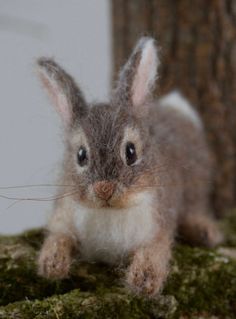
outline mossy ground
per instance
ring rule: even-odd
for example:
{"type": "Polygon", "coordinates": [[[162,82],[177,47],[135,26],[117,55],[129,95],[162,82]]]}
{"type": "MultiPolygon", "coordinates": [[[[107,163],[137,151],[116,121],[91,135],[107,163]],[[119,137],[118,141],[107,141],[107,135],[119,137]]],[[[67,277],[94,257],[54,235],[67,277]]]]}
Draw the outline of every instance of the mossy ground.
{"type": "Polygon", "coordinates": [[[61,281],[48,281],[37,276],[35,262],[39,248],[43,239],[43,232],[39,230],[30,231],[18,236],[0,236],[0,319],[6,319],[15,318],[19,319],[44,318],[125,318],[236,318],[236,261],[235,257],[236,251],[236,213],[232,213],[222,226],[226,236],[225,247],[213,250],[189,247],[188,245],[179,244],[175,246],[170,276],[161,295],[155,300],[149,300],[135,296],[128,292],[122,283],[122,270],[114,269],[102,264],[74,263],[71,278],[61,281]]]}

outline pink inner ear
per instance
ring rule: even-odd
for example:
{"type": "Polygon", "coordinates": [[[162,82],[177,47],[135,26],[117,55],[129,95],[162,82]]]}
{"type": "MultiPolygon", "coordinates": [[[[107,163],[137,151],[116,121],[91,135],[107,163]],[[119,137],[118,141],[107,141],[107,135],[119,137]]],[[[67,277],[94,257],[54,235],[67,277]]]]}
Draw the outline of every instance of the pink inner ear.
{"type": "Polygon", "coordinates": [[[135,75],[132,87],[132,101],[135,106],[143,104],[150,93],[150,91],[155,81],[157,68],[158,64],[157,53],[154,45],[153,40],[149,40],[142,51],[141,59],[137,71],[136,75],[135,75]]]}
{"type": "Polygon", "coordinates": [[[43,84],[46,89],[51,100],[57,111],[61,116],[64,122],[68,125],[71,123],[71,109],[70,105],[69,105],[66,97],[61,91],[57,83],[46,74],[44,72],[40,71],[40,77],[43,84]]]}

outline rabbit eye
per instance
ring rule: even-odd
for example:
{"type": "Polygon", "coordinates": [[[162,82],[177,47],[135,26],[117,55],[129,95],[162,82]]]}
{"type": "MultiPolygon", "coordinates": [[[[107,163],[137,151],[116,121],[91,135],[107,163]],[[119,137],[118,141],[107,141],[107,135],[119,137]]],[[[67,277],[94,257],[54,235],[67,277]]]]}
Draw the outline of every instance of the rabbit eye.
{"type": "Polygon", "coordinates": [[[86,147],[81,146],[77,154],[77,158],[78,164],[82,167],[86,165],[87,165],[88,160],[87,156],[87,152],[85,148],[86,147]]]}
{"type": "Polygon", "coordinates": [[[126,162],[128,166],[130,166],[136,162],[137,158],[137,156],[135,146],[132,142],[128,142],[126,145],[126,162]]]}

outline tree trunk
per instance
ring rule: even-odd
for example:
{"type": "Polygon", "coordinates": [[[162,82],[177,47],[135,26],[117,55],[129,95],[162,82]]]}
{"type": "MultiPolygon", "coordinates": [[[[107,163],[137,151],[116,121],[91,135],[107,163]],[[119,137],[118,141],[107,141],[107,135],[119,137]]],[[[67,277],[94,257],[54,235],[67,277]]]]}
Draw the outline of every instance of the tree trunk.
{"type": "Polygon", "coordinates": [[[213,207],[219,215],[228,208],[236,205],[236,2],[232,0],[194,0],[190,1],[184,0],[113,0],[113,9],[114,69],[115,73],[128,57],[134,44],[141,35],[151,35],[158,39],[162,63],[158,91],[158,95],[177,88],[188,98],[201,114],[207,133],[209,141],[216,164],[216,172],[214,176],[212,198],[213,207]]]}

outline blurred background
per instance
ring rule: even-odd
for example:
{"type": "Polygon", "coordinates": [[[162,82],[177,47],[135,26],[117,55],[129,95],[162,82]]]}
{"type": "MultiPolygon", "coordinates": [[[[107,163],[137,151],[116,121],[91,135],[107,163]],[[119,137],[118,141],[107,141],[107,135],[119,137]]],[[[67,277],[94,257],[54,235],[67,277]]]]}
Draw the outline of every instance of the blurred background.
{"type": "Polygon", "coordinates": [[[156,94],[164,94],[176,88],[180,90],[200,113],[205,129],[215,166],[214,176],[211,181],[211,210],[220,218],[236,206],[236,58],[236,2],[232,0],[223,1],[187,0],[89,0],[51,1],[22,0],[0,1],[0,39],[1,43],[0,60],[0,144],[1,148],[0,167],[0,233],[15,233],[27,228],[44,225],[52,205],[52,201],[37,201],[17,200],[17,198],[47,198],[55,194],[55,187],[49,186],[5,189],[8,186],[50,184],[56,184],[63,152],[62,135],[59,118],[51,106],[36,77],[34,63],[36,58],[43,55],[52,56],[73,75],[86,95],[88,101],[96,100],[100,101],[108,99],[113,77],[127,58],[136,42],[143,35],[150,35],[157,39],[161,64],[156,94]],[[15,198],[16,200],[3,198],[4,196],[15,198]]]}
{"type": "MultiPolygon", "coordinates": [[[[53,57],[73,75],[86,95],[88,101],[97,100],[107,100],[109,94],[111,70],[111,43],[110,2],[106,0],[93,0],[86,1],[80,0],[65,1],[61,0],[42,1],[22,0],[13,0],[9,1],[0,1],[0,41],[1,45],[0,58],[0,143],[1,147],[0,164],[0,187],[36,184],[55,184],[63,155],[62,132],[60,125],[60,120],[43,91],[36,76],[34,63],[36,58],[43,55],[53,57]]],[[[19,201],[0,198],[0,233],[14,233],[30,227],[35,227],[45,224],[52,205],[51,201],[19,201]]],[[[15,198],[40,197],[49,197],[55,193],[55,187],[44,187],[13,189],[0,189],[0,194],[15,198]]]]}

